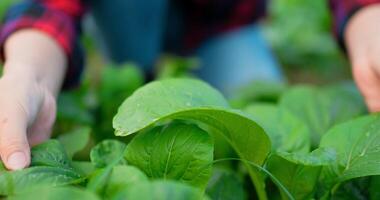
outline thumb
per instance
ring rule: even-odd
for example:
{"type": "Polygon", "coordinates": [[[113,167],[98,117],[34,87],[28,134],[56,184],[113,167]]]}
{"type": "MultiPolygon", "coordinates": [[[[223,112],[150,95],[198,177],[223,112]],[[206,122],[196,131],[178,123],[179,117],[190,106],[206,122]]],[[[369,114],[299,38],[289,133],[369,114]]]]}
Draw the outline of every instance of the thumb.
{"type": "Polygon", "coordinates": [[[10,103],[0,104],[2,105],[0,117],[0,155],[2,160],[7,168],[11,170],[17,170],[22,169],[28,166],[30,162],[30,151],[27,137],[28,115],[24,107],[20,104],[16,102],[8,102],[10,103]]]}

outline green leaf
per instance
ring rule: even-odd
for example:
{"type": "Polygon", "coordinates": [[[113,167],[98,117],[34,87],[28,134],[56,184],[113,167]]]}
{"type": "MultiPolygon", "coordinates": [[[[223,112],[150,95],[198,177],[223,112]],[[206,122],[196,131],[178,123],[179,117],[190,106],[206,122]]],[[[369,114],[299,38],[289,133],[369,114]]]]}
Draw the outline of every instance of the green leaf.
{"type": "Polygon", "coordinates": [[[47,185],[50,186],[57,186],[73,184],[83,181],[82,177],[77,173],[71,169],[55,167],[37,166],[18,171],[8,172],[2,173],[0,176],[0,195],[6,195],[13,194],[21,192],[26,189],[35,186],[47,185]]]}
{"type": "MultiPolygon", "coordinates": [[[[184,119],[194,121],[208,125],[219,131],[229,143],[241,158],[257,164],[262,165],[271,148],[270,140],[261,127],[246,115],[241,112],[231,109],[226,101],[221,94],[211,87],[203,82],[191,79],[168,79],[160,81],[152,82],[139,89],[130,97],[124,101],[113,121],[113,126],[118,136],[124,136],[132,134],[166,119],[184,119]]],[[[263,183],[260,179],[256,169],[248,165],[247,167],[254,182],[260,197],[265,196],[263,192],[264,188],[263,183]]]]}
{"type": "Polygon", "coordinates": [[[361,177],[375,175],[380,175],[380,128],[380,124],[379,115],[371,115],[358,118],[336,126],[333,128],[322,138],[320,147],[325,148],[333,148],[337,153],[337,162],[323,170],[323,179],[327,186],[331,188],[335,184],[351,179],[361,177]]]}
{"type": "Polygon", "coordinates": [[[217,200],[221,199],[226,200],[243,200],[247,199],[247,195],[245,190],[244,189],[243,181],[241,179],[234,171],[225,169],[214,169],[213,171],[213,175],[207,187],[207,194],[209,195],[210,199],[217,200]]]}
{"type": "Polygon", "coordinates": [[[173,123],[165,127],[157,127],[149,131],[137,135],[130,143],[127,147],[125,157],[129,164],[133,165],[144,171],[147,176],[154,179],[173,179],[202,189],[206,186],[211,174],[213,155],[213,142],[209,134],[196,126],[179,123],[173,123]]]}
{"type": "Polygon", "coordinates": [[[299,152],[309,152],[310,146],[310,138],[309,134],[308,129],[303,121],[294,116],[287,110],[271,104],[254,104],[247,107],[244,111],[252,115],[256,122],[261,125],[268,134],[272,142],[272,147],[274,151],[299,152]]]}
{"type": "Polygon", "coordinates": [[[84,149],[87,145],[89,141],[90,137],[90,133],[91,129],[88,127],[83,127],[75,130],[69,133],[64,134],[59,136],[58,139],[63,145],[69,157],[71,158],[77,153],[84,149]]]}
{"type": "Polygon", "coordinates": [[[363,113],[362,106],[358,106],[357,101],[351,100],[352,94],[347,90],[336,88],[330,88],[320,89],[309,86],[298,86],[292,88],[283,95],[279,102],[280,107],[288,110],[296,117],[304,122],[309,129],[312,140],[312,146],[314,147],[318,146],[320,139],[327,131],[330,128],[334,125],[345,121],[359,115],[359,114],[363,113]]]}
{"type": "MultiPolygon", "coordinates": [[[[308,199],[312,198],[319,176],[322,167],[331,164],[336,158],[335,152],[331,150],[319,149],[307,154],[297,153],[278,152],[269,157],[267,165],[268,170],[283,184],[292,195],[296,199],[308,199]]],[[[283,198],[286,199],[285,194],[282,194],[283,198]]]]}
{"type": "Polygon", "coordinates": [[[99,200],[101,199],[94,194],[90,192],[73,187],[56,187],[46,186],[44,187],[33,187],[19,194],[12,196],[7,199],[12,200],[69,200],[67,199],[74,200],[99,200]]]}
{"type": "Polygon", "coordinates": [[[31,166],[45,166],[56,167],[67,168],[71,168],[70,160],[67,155],[63,146],[58,140],[49,140],[45,142],[32,148],[31,153],[32,156],[31,161],[31,166]]]}
{"type": "Polygon", "coordinates": [[[182,183],[170,181],[155,181],[151,182],[145,182],[136,184],[119,193],[113,200],[135,199],[144,200],[148,200],[152,199],[157,200],[200,200],[203,196],[201,191],[197,189],[182,183]]]}
{"type": "Polygon", "coordinates": [[[126,164],[126,162],[123,158],[124,153],[126,145],[120,141],[114,140],[108,139],[110,140],[104,140],[98,144],[94,147],[92,149],[90,153],[90,157],[92,162],[96,167],[101,168],[116,162],[120,164],[126,164]]]}

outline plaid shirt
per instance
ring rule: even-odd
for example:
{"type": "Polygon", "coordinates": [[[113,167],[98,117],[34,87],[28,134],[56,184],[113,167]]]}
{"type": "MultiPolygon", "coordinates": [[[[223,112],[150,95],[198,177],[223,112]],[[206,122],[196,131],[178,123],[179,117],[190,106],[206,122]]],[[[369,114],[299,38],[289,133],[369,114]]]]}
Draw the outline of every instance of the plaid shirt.
{"type": "MultiPolygon", "coordinates": [[[[69,62],[69,66],[66,78],[65,85],[76,85],[79,81],[80,74],[83,68],[83,54],[78,40],[80,31],[80,21],[86,9],[82,0],[29,0],[14,6],[8,13],[5,19],[5,24],[1,27],[0,38],[0,50],[3,51],[3,44],[7,37],[15,31],[24,28],[36,28],[50,35],[60,44],[67,54],[69,62]]],[[[224,0],[218,2],[214,0],[182,0],[181,3],[184,9],[186,27],[187,33],[184,40],[187,47],[192,48],[196,47],[200,42],[209,37],[218,33],[230,30],[253,22],[265,14],[265,0],[224,0]]],[[[335,32],[343,45],[341,37],[346,23],[350,16],[361,7],[375,3],[380,3],[380,0],[330,0],[330,4],[335,18],[335,32]]]]}
{"type": "Polygon", "coordinates": [[[380,3],[380,0],[330,0],[330,6],[333,12],[334,20],[334,31],[340,45],[344,50],[345,48],[343,37],[344,30],[347,23],[350,17],[357,12],[360,8],[373,4],[380,3]]]}

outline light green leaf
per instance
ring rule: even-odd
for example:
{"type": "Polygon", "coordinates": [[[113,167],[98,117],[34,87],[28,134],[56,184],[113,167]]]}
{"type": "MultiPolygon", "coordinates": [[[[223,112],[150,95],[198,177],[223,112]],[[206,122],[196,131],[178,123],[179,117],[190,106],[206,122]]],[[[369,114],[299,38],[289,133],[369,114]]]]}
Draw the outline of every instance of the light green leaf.
{"type": "Polygon", "coordinates": [[[224,200],[243,200],[247,199],[247,195],[245,190],[244,189],[243,181],[241,179],[234,171],[225,169],[215,169],[214,168],[212,177],[207,187],[207,194],[209,195],[210,199],[217,200],[223,199],[224,200]]]}
{"type": "MultiPolygon", "coordinates": [[[[268,137],[260,126],[251,119],[241,112],[231,109],[226,101],[221,94],[211,87],[203,82],[192,79],[168,79],[160,81],[152,82],[139,89],[130,97],[124,101],[113,121],[113,126],[118,136],[124,136],[132,134],[166,119],[184,119],[194,121],[205,124],[214,128],[219,131],[234,149],[241,158],[257,164],[262,165],[271,148],[270,141],[268,137]]],[[[256,169],[248,165],[247,166],[260,197],[264,196],[263,192],[264,188],[263,183],[260,179],[256,169]]]]}
{"type": "Polygon", "coordinates": [[[12,200],[69,200],[99,200],[101,199],[94,194],[88,191],[82,190],[78,188],[72,187],[56,187],[46,186],[44,187],[34,187],[30,188],[23,192],[19,194],[12,196],[7,199],[12,200]]]}
{"type": "Polygon", "coordinates": [[[152,200],[150,199],[159,200],[198,200],[202,199],[202,192],[197,189],[182,183],[170,181],[154,181],[152,182],[145,182],[136,184],[119,193],[113,200],[123,200],[128,199],[135,200],[133,199],[144,200],[152,200]]]}
{"type": "Polygon", "coordinates": [[[39,167],[33,167],[18,171],[1,173],[0,178],[0,195],[6,195],[18,193],[24,191],[24,190],[33,186],[42,186],[40,185],[57,186],[66,185],[78,183],[83,181],[82,177],[77,173],[71,169],[55,167],[48,167],[43,166],[39,167]]]}
{"type": "Polygon", "coordinates": [[[309,152],[310,146],[310,138],[309,134],[308,129],[303,121],[294,116],[286,109],[282,109],[276,105],[268,104],[255,104],[248,106],[244,111],[252,115],[256,122],[262,126],[267,133],[271,139],[272,143],[272,147],[274,151],[299,152],[309,152]]]}
{"type": "Polygon", "coordinates": [[[69,157],[72,158],[75,154],[75,153],[79,152],[85,148],[89,141],[90,137],[90,133],[91,129],[88,127],[83,127],[75,130],[69,133],[64,134],[59,136],[58,139],[63,145],[69,157]]]}
{"type": "Polygon", "coordinates": [[[126,162],[123,158],[123,156],[125,149],[126,145],[120,141],[114,140],[108,139],[110,140],[104,140],[98,144],[94,147],[92,149],[90,153],[90,157],[92,162],[96,167],[101,168],[111,164],[114,162],[118,162],[120,164],[126,164],[126,162]]]}
{"type": "Polygon", "coordinates": [[[213,143],[211,138],[208,133],[194,125],[190,125],[179,123],[173,123],[165,127],[157,127],[147,132],[141,133],[134,138],[127,147],[126,153],[125,157],[129,164],[133,165],[144,171],[147,176],[154,179],[171,179],[186,183],[190,185],[204,189],[210,177],[211,173],[213,157],[213,143]]]}
{"type": "Polygon", "coordinates": [[[49,140],[45,142],[32,148],[31,153],[32,156],[31,161],[31,166],[45,166],[56,167],[67,168],[71,168],[70,160],[67,155],[63,146],[58,140],[49,140]]]}
{"type": "Polygon", "coordinates": [[[380,175],[380,124],[379,115],[371,115],[358,118],[336,126],[333,128],[322,138],[320,147],[325,148],[333,148],[337,153],[337,162],[330,166],[324,169],[323,174],[324,181],[330,189],[335,184],[351,179],[361,177],[375,175],[380,175]]]}
{"type": "MultiPolygon", "coordinates": [[[[311,199],[316,187],[317,183],[322,167],[330,164],[335,161],[335,152],[331,150],[319,149],[307,154],[297,153],[278,152],[269,157],[267,165],[268,170],[283,184],[292,195],[295,199],[299,200],[306,199],[311,199]]],[[[283,198],[286,199],[286,195],[282,194],[283,198]]]]}

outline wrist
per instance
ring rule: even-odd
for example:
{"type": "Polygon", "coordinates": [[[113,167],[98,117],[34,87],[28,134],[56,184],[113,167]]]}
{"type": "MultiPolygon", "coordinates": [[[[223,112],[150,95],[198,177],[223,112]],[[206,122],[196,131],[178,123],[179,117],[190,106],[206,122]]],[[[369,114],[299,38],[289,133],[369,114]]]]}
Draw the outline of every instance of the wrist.
{"type": "Polygon", "coordinates": [[[2,79],[18,81],[14,83],[27,83],[25,84],[35,83],[39,82],[37,74],[34,69],[33,71],[33,66],[29,64],[25,64],[20,62],[6,61],[4,65],[3,70],[2,79]]]}

